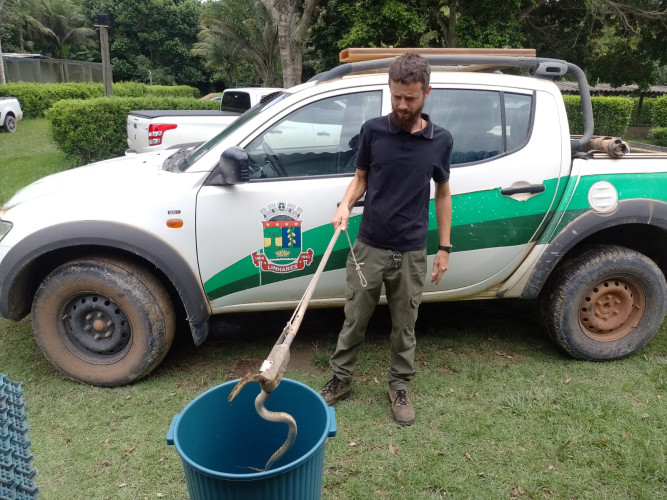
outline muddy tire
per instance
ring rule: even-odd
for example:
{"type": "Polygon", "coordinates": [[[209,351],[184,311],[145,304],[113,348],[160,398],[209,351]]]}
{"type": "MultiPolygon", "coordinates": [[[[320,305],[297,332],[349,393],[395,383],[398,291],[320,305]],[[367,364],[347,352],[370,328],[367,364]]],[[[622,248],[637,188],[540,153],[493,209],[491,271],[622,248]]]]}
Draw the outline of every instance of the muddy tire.
{"type": "Polygon", "coordinates": [[[152,275],[137,265],[117,259],[100,257],[80,259],[60,266],[47,276],[36,293],[33,304],[33,330],[37,342],[44,354],[57,369],[73,380],[97,386],[110,387],[123,385],[144,377],[159,365],[168,352],[175,335],[175,321],[172,303],[162,284],[152,275]]]}
{"type": "Polygon", "coordinates": [[[667,284],[661,270],[651,259],[633,250],[618,246],[592,246],[556,270],[557,274],[540,298],[542,318],[550,336],[567,352],[576,358],[594,361],[614,360],[630,355],[646,344],[660,328],[667,308],[667,284]]]}

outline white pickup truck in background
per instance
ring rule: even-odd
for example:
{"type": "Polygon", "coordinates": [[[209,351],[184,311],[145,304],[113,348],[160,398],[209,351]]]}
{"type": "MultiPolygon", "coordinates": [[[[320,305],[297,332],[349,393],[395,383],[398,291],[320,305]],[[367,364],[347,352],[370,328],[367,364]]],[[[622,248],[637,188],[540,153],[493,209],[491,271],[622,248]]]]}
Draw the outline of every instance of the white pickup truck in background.
{"type": "Polygon", "coordinates": [[[222,94],[220,111],[214,110],[138,110],[130,112],[127,119],[127,137],[128,149],[125,154],[142,153],[163,150],[186,144],[201,143],[206,141],[213,137],[225,128],[244,112],[267,96],[284,90],[280,88],[251,87],[245,88],[226,89],[222,94]]]}
{"type": "Polygon", "coordinates": [[[16,98],[10,97],[0,97],[0,127],[9,132],[15,132],[17,129],[17,122],[23,118],[23,113],[19,102],[16,98]]]}

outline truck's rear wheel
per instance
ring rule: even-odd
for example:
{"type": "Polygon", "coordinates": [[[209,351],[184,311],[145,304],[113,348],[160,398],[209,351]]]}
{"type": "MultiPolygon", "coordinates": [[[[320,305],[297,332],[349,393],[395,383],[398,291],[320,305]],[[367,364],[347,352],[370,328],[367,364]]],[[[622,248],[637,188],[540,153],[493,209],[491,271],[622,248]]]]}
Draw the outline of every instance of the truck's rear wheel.
{"type": "Polygon", "coordinates": [[[543,318],[550,335],[563,349],[576,358],[597,361],[619,359],[634,352],[646,344],[660,328],[667,308],[667,285],[660,269],[651,259],[635,251],[620,246],[592,246],[557,271],[557,275],[541,298],[543,318]]]}
{"type": "Polygon", "coordinates": [[[38,344],[47,358],[66,376],[75,380],[97,386],[113,387],[129,383],[150,373],[167,354],[175,336],[175,321],[172,303],[162,284],[152,275],[139,266],[118,259],[98,257],[81,259],[64,264],[49,274],[37,291],[33,305],[33,329],[38,344]]]}
{"type": "Polygon", "coordinates": [[[7,115],[4,122],[3,126],[5,130],[11,133],[15,132],[17,129],[17,123],[15,117],[11,115],[7,115]]]}

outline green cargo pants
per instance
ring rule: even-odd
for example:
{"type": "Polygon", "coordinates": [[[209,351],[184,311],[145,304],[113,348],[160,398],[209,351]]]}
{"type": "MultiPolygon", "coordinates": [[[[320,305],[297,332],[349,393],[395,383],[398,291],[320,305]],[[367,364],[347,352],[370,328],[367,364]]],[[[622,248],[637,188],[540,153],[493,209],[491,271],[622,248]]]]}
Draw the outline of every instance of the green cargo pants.
{"type": "Polygon", "coordinates": [[[392,323],[392,330],[390,336],[391,358],[388,374],[388,382],[391,389],[396,390],[406,389],[409,383],[414,377],[414,362],[416,341],[414,328],[421,299],[426,275],[426,250],[401,252],[401,267],[394,268],[394,252],[369,246],[358,240],[353,245],[354,255],[359,263],[363,263],[361,270],[368,283],[366,287],[362,287],[351,252],[348,257],[346,269],[347,275],[345,314],[345,322],[339,335],[336,350],[329,360],[334,374],[343,382],[349,384],[354,374],[358,354],[364,340],[367,325],[373,314],[381,294],[382,285],[384,285],[392,323]]]}

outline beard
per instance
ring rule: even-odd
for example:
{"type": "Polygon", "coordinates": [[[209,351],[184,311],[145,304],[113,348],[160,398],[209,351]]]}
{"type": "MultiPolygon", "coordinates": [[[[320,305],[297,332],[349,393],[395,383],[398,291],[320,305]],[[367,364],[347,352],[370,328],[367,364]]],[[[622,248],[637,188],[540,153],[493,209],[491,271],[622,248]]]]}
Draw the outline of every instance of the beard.
{"type": "Polygon", "coordinates": [[[391,115],[392,122],[400,129],[411,133],[413,127],[421,117],[421,113],[423,109],[423,105],[420,109],[412,113],[401,115],[394,109],[391,115]]]}

